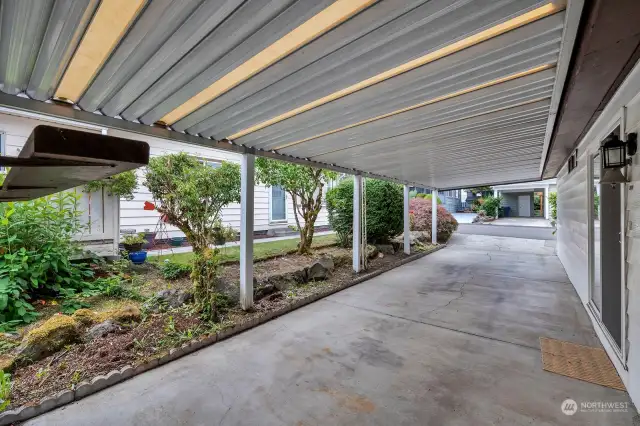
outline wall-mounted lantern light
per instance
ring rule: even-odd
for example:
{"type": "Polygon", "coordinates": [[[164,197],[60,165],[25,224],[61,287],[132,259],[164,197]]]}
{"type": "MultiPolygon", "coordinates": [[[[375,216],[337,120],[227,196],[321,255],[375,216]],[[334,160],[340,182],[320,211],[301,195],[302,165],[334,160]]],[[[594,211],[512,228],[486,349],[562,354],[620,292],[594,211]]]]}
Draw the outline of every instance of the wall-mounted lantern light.
{"type": "Polygon", "coordinates": [[[627,142],[621,141],[617,135],[611,135],[607,137],[601,147],[603,172],[600,184],[613,184],[626,182],[626,179],[621,170],[624,167],[628,164],[627,160],[627,156],[633,156],[637,150],[637,133],[631,133],[627,135],[627,142]]]}

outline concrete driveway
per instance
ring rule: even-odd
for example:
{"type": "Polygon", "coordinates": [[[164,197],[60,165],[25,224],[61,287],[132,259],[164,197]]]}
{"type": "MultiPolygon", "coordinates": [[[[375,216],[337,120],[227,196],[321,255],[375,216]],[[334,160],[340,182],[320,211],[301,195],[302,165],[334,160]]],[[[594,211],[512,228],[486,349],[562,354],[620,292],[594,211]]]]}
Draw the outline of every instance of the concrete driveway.
{"type": "Polygon", "coordinates": [[[571,417],[561,413],[561,402],[570,397],[578,402],[595,401],[629,402],[626,393],[542,371],[538,337],[546,336],[588,345],[599,345],[588,318],[552,248],[545,246],[545,241],[456,234],[447,248],[220,343],[26,423],[30,425],[376,425],[631,425],[634,413],[577,413],[571,417]]]}
{"type": "Polygon", "coordinates": [[[477,216],[477,213],[452,213],[452,214],[459,224],[469,224],[473,223],[473,219],[477,216]]]}

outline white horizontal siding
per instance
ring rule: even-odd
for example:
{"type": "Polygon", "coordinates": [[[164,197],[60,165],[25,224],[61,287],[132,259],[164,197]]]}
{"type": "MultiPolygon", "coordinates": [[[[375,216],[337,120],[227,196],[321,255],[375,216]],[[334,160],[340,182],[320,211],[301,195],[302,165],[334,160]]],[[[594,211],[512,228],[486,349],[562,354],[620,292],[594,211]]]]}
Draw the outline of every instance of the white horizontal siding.
{"type": "MultiPolygon", "coordinates": [[[[144,180],[144,169],[137,169],[139,188],[135,193],[133,200],[120,200],[120,230],[132,230],[138,232],[162,230],[162,235],[157,236],[163,238],[185,235],[181,231],[170,225],[161,226],[158,213],[154,211],[147,211],[143,209],[145,201],[154,202],[150,192],[143,184],[144,180]]],[[[158,138],[112,129],[108,129],[108,135],[148,142],[150,149],[150,156],[156,156],[184,152],[194,156],[220,161],[240,162],[240,154],[158,138]]],[[[56,120],[50,121],[43,119],[28,118],[7,114],[0,114],[0,131],[5,133],[6,155],[17,156],[34,128],[40,124],[46,124],[100,133],[102,128],[82,124],[72,125],[68,122],[62,123],[56,120]]],[[[269,193],[270,189],[262,185],[256,185],[254,195],[255,210],[254,229],[258,231],[281,228],[296,225],[291,197],[287,194],[287,222],[271,223],[269,215],[269,193]]],[[[228,206],[222,210],[222,219],[224,223],[239,230],[240,224],[240,205],[235,203],[228,206]]],[[[328,224],[327,210],[323,207],[316,221],[316,226],[323,226],[328,224]]]]}
{"type": "MultiPolygon", "coordinates": [[[[116,226],[114,215],[117,210],[117,200],[99,191],[91,194],[83,194],[79,204],[83,212],[81,219],[84,223],[89,225],[84,231],[82,235],[78,235],[77,239],[82,241],[86,250],[91,251],[98,255],[111,256],[116,254],[117,246],[113,240],[119,237],[114,230],[116,226]],[[88,240],[100,240],[99,244],[88,240]]],[[[35,127],[42,124],[96,133],[100,133],[101,129],[96,126],[77,124],[73,125],[66,120],[62,122],[54,119],[48,120],[42,120],[6,114],[0,114],[0,132],[5,133],[5,154],[9,156],[17,156],[20,152],[35,127]]],[[[80,187],[77,191],[83,191],[80,187]]]]}
{"type": "MultiPolygon", "coordinates": [[[[593,182],[588,182],[586,167],[590,156],[598,151],[601,142],[618,124],[624,108],[626,108],[626,133],[640,132],[640,67],[637,63],[633,70],[622,84],[578,146],[579,157],[577,169],[568,174],[566,164],[558,177],[558,254],[574,286],[585,304],[589,302],[588,246],[588,195],[593,182]]],[[[623,275],[625,279],[626,311],[626,368],[616,354],[615,350],[607,340],[597,321],[593,320],[596,331],[622,379],[634,404],[640,403],[640,154],[636,154],[632,159],[632,166],[627,169],[628,183],[624,185],[626,203],[625,235],[624,248],[625,258],[623,275]]]]}
{"type": "MultiPolygon", "coordinates": [[[[180,231],[171,225],[165,225],[164,229],[160,226],[158,213],[154,211],[144,211],[143,206],[145,201],[154,201],[148,189],[143,185],[144,179],[144,170],[139,168],[138,173],[140,186],[134,195],[134,200],[121,200],[120,229],[141,232],[148,230],[152,232],[158,229],[163,229],[162,234],[157,238],[163,238],[185,235],[180,231]]],[[[146,142],[150,145],[150,156],[157,156],[184,152],[194,156],[220,161],[229,161],[239,163],[241,158],[239,154],[157,138],[115,130],[109,130],[109,135],[139,140],[146,142]]],[[[270,189],[262,185],[256,185],[254,193],[254,230],[259,231],[282,228],[296,225],[291,197],[287,194],[287,222],[270,223],[269,206],[269,193],[270,189]]],[[[236,229],[240,229],[240,204],[234,203],[222,209],[222,220],[224,224],[232,226],[236,229]]],[[[328,225],[327,211],[323,207],[316,222],[316,226],[328,225]]]]}
{"type": "Polygon", "coordinates": [[[557,223],[558,255],[564,266],[569,277],[583,301],[588,301],[588,246],[587,199],[588,192],[587,179],[587,161],[588,156],[585,149],[579,149],[578,166],[571,173],[567,173],[566,165],[557,180],[557,223]]]}

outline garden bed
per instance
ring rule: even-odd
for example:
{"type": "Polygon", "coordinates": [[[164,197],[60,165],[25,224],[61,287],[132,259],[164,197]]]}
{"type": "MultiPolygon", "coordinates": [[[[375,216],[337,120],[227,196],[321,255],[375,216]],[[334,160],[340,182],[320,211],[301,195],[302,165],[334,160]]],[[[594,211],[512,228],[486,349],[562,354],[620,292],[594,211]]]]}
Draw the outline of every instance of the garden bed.
{"type": "MultiPolygon", "coordinates": [[[[117,377],[125,378],[186,353],[323,297],[414,258],[401,253],[379,255],[372,253],[368,271],[357,276],[351,270],[351,250],[335,247],[325,247],[308,256],[293,254],[276,257],[255,263],[256,290],[261,292],[252,311],[244,312],[235,303],[223,313],[217,322],[204,321],[189,304],[159,312],[145,312],[143,299],[163,290],[189,290],[192,284],[187,277],[171,282],[164,280],[157,266],[149,265],[137,271],[130,290],[143,297],[138,300],[99,298],[93,307],[101,309],[133,305],[142,309],[141,320],[120,324],[116,331],[90,341],[84,339],[34,363],[17,367],[12,374],[12,386],[9,410],[27,406],[36,406],[45,397],[58,394],[59,398],[49,401],[49,409],[67,402],[71,395],[76,399],[117,381],[117,377]],[[315,262],[318,258],[333,259],[334,268],[328,279],[303,283],[292,279],[297,273],[315,262]],[[101,380],[95,387],[90,381],[97,376],[108,376],[111,372],[111,380],[101,380]]],[[[221,280],[231,301],[236,302],[240,267],[236,264],[228,264],[221,268],[221,280]]],[[[20,417],[19,410],[6,412],[6,418],[22,419],[36,415],[31,410],[20,417]]],[[[5,420],[0,414],[0,424],[5,424],[5,420]]],[[[51,310],[47,315],[58,315],[51,310]]]]}

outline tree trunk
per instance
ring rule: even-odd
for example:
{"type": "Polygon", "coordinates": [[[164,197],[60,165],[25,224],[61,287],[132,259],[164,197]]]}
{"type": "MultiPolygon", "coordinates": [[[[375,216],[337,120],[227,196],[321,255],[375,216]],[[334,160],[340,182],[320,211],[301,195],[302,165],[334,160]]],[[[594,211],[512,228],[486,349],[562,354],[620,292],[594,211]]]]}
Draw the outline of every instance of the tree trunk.
{"type": "Polygon", "coordinates": [[[300,237],[300,241],[297,253],[300,254],[307,254],[311,252],[311,246],[313,239],[313,223],[305,222],[305,226],[299,229],[300,237]]]}
{"type": "Polygon", "coordinates": [[[196,305],[201,312],[215,315],[215,307],[213,303],[215,299],[217,287],[216,285],[218,268],[218,260],[217,250],[209,248],[196,252],[194,247],[194,257],[191,276],[194,287],[194,296],[196,305]]]}

